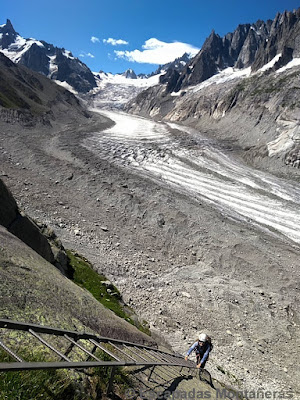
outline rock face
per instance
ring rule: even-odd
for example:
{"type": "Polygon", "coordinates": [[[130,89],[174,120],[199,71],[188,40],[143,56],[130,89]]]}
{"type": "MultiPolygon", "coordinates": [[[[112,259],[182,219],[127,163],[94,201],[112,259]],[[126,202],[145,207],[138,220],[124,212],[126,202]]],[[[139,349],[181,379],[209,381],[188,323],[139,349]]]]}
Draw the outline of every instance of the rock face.
{"type": "Polygon", "coordinates": [[[272,23],[267,41],[263,41],[257,53],[251,69],[255,71],[262,67],[274,58],[277,54],[281,54],[281,57],[275,65],[275,70],[285,65],[294,58],[300,57],[300,42],[299,38],[300,34],[300,8],[296,12],[288,12],[286,11],[282,14],[278,14],[272,23]]]}
{"type": "Polygon", "coordinates": [[[82,331],[92,331],[101,335],[153,345],[156,344],[153,340],[123,319],[118,317],[114,313],[103,306],[87,291],[78,286],[68,279],[63,278],[60,272],[52,265],[41,257],[32,249],[0,225],[0,283],[1,287],[0,296],[0,314],[1,318],[41,324],[67,329],[82,331]]]}
{"type": "Polygon", "coordinates": [[[77,58],[72,55],[72,53],[62,48],[58,48],[44,41],[39,41],[32,39],[24,39],[15,31],[10,21],[8,19],[7,23],[0,28],[0,50],[13,61],[23,65],[52,79],[67,83],[72,86],[75,90],[81,93],[86,93],[96,86],[96,82],[93,74],[88,67],[77,58]]]}
{"type": "Polygon", "coordinates": [[[40,255],[47,261],[56,266],[64,275],[69,276],[72,274],[72,270],[68,264],[68,257],[62,245],[53,232],[43,224],[39,226],[31,219],[19,210],[15,200],[2,181],[0,179],[0,224],[30,247],[40,255]]]}

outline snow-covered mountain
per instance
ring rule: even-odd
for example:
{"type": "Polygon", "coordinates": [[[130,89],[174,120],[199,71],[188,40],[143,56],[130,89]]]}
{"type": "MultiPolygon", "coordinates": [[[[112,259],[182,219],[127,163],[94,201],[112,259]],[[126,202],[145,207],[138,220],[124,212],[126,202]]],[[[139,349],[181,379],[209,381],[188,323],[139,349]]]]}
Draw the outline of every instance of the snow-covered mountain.
{"type": "Polygon", "coordinates": [[[71,52],[62,48],[56,47],[42,40],[36,40],[31,38],[26,39],[19,35],[14,29],[10,21],[8,19],[5,25],[0,25],[0,51],[14,62],[24,65],[29,68],[46,76],[51,79],[63,84],[66,88],[82,93],[86,93],[97,86],[94,75],[86,65],[77,58],[73,56],[71,52]]]}
{"type": "Polygon", "coordinates": [[[147,75],[136,75],[133,70],[128,70],[123,73],[119,74],[106,73],[102,71],[94,74],[96,79],[97,85],[87,96],[88,99],[94,107],[112,109],[122,109],[127,102],[138,95],[142,91],[150,87],[158,84],[161,74],[151,76],[147,75]]]}

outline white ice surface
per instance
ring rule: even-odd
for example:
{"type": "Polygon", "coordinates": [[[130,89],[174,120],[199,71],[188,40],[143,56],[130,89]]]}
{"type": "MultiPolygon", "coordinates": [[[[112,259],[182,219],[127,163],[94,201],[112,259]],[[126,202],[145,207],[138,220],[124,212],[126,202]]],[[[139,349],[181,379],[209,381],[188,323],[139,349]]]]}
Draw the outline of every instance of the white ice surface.
{"type": "Polygon", "coordinates": [[[134,79],[127,78],[119,74],[115,75],[108,73],[102,73],[98,74],[95,74],[97,82],[97,87],[91,91],[93,95],[94,106],[99,108],[120,109],[130,100],[138,95],[143,90],[158,83],[160,75],[156,75],[147,79],[138,78],[134,79]],[[96,77],[100,75],[100,79],[96,77]]]}
{"type": "Polygon", "coordinates": [[[100,87],[107,83],[119,85],[134,86],[138,87],[145,88],[152,86],[153,86],[159,83],[159,78],[160,74],[145,79],[141,78],[134,79],[128,78],[120,74],[102,73],[98,73],[100,74],[95,73],[95,75],[99,75],[101,80],[100,79],[99,85],[100,87]]]}

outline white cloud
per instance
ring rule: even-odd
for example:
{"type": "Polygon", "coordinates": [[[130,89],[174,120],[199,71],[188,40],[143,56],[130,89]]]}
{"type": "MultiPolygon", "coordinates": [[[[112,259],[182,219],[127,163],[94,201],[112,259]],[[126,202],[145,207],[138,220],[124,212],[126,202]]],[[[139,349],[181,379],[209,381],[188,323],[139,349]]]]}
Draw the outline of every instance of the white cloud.
{"type": "Polygon", "coordinates": [[[92,36],[90,40],[92,41],[90,42],[97,43],[95,42],[100,42],[99,38],[98,38],[94,36],[92,36]]]}
{"type": "Polygon", "coordinates": [[[94,58],[96,57],[92,54],[90,53],[86,53],[84,52],[79,55],[79,56],[83,58],[86,57],[94,58]]]}
{"type": "Polygon", "coordinates": [[[114,46],[119,45],[126,45],[130,44],[126,41],[121,39],[117,39],[110,38],[106,39],[103,39],[103,43],[108,44],[110,44],[114,46]]]}
{"type": "Polygon", "coordinates": [[[180,42],[175,42],[169,43],[161,41],[155,38],[149,38],[142,47],[142,51],[137,49],[130,51],[114,51],[117,57],[125,59],[132,62],[155,64],[165,64],[172,61],[178,57],[181,57],[184,53],[188,53],[194,55],[198,53],[199,49],[189,44],[184,43],[180,42]]]}

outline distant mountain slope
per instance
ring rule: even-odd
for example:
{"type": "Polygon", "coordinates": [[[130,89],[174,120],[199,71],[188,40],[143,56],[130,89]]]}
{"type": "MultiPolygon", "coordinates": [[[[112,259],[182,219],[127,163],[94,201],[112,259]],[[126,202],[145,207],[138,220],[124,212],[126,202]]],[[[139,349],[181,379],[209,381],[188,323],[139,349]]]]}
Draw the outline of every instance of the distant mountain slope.
{"type": "Polygon", "coordinates": [[[252,24],[245,24],[239,25],[233,33],[229,33],[221,37],[213,31],[204,43],[201,50],[190,63],[187,64],[181,73],[169,74],[168,82],[173,81],[169,88],[170,91],[178,91],[186,87],[200,83],[228,67],[241,68],[252,67],[252,71],[256,71],[272,60],[278,54],[278,59],[273,68],[277,69],[285,65],[295,57],[299,57],[300,51],[300,43],[299,39],[300,27],[300,9],[296,10],[298,11],[279,13],[273,21],[269,20],[265,22],[260,20],[252,24]]]}
{"type": "Polygon", "coordinates": [[[300,110],[299,95],[300,37],[300,10],[278,14],[273,21],[258,21],[254,24],[239,25],[233,33],[229,33],[222,38],[213,31],[204,44],[201,50],[181,72],[170,69],[160,77],[160,85],[148,88],[127,104],[126,110],[133,113],[186,124],[195,127],[199,130],[224,143],[232,143],[234,148],[239,148],[246,159],[256,166],[266,168],[274,172],[291,174],[291,169],[286,169],[286,165],[295,167],[292,173],[298,176],[300,165],[300,151],[299,142],[300,138],[299,121],[300,110]]]}
{"type": "Polygon", "coordinates": [[[88,67],[77,58],[74,57],[71,52],[62,48],[58,48],[46,42],[33,39],[26,39],[20,36],[14,29],[10,21],[8,19],[5,25],[0,26],[0,51],[3,53],[15,63],[21,64],[54,80],[65,82],[71,86],[77,91],[81,93],[86,93],[96,86],[96,82],[93,74],[88,67]]]}
{"type": "Polygon", "coordinates": [[[60,113],[76,113],[80,115],[87,116],[85,109],[80,104],[78,99],[70,92],[49,79],[21,65],[14,63],[0,52],[0,119],[10,118],[14,115],[18,119],[31,124],[37,120],[49,121],[60,113]]]}

